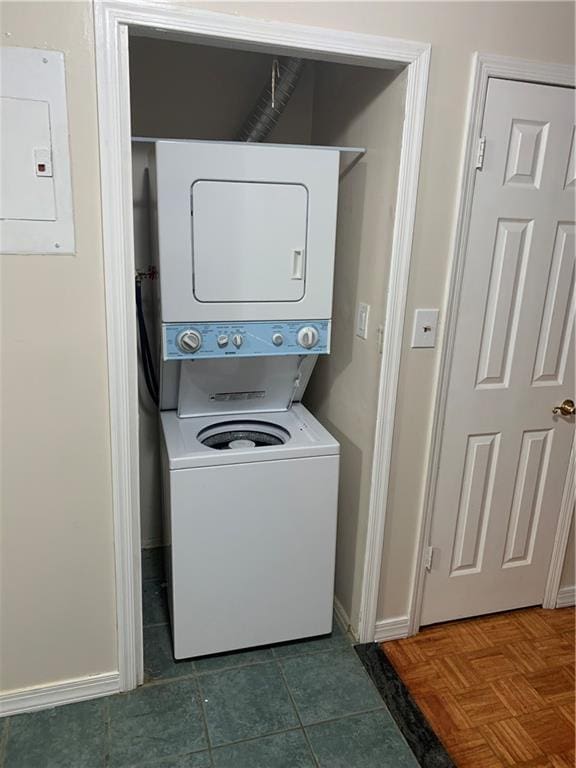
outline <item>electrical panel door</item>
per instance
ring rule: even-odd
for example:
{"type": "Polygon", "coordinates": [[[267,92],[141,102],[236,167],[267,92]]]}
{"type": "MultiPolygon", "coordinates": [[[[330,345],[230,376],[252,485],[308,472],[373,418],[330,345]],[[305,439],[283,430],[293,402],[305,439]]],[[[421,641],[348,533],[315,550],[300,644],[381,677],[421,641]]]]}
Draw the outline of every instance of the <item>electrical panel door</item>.
{"type": "Polygon", "coordinates": [[[304,295],[305,273],[306,231],[308,200],[307,190],[303,185],[247,182],[199,181],[192,186],[193,271],[195,298],[201,302],[299,301],[304,295]]]}
{"type": "Polygon", "coordinates": [[[39,221],[54,221],[56,217],[54,187],[51,169],[51,143],[49,105],[47,101],[2,97],[0,101],[0,107],[2,114],[2,131],[0,135],[0,151],[2,159],[2,165],[0,201],[0,219],[39,221]]]}

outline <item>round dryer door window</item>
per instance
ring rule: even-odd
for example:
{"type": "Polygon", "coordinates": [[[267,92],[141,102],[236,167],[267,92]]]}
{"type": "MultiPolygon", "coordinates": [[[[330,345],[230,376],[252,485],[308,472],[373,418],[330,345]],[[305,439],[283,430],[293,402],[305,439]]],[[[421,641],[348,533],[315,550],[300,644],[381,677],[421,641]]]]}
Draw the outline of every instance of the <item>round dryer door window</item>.
{"type": "Polygon", "coordinates": [[[257,421],[241,421],[236,422],[225,422],[213,425],[200,431],[197,438],[203,445],[218,450],[244,450],[276,446],[285,444],[290,437],[289,432],[283,428],[270,423],[257,421]]]}

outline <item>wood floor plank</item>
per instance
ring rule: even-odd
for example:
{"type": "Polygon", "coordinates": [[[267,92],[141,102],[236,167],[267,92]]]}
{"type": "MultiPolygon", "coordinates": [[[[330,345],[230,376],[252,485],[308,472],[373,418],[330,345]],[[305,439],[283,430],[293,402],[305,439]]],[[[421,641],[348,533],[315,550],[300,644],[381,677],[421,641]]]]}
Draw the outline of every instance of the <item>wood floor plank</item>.
{"type": "Polygon", "coordinates": [[[553,768],[573,768],[576,764],[576,757],[575,750],[573,749],[568,752],[561,754],[554,754],[550,756],[550,761],[553,768]]]}
{"type": "Polygon", "coordinates": [[[506,704],[499,698],[491,687],[474,689],[455,696],[456,701],[459,705],[473,726],[477,727],[483,724],[497,721],[509,718],[511,714],[506,704]]]}
{"type": "Polygon", "coordinates": [[[504,768],[504,764],[496,755],[477,728],[473,728],[453,732],[447,735],[443,740],[444,745],[459,768],[494,768],[504,768]]]}
{"type": "Polygon", "coordinates": [[[574,747],[574,733],[568,722],[553,709],[549,709],[520,716],[516,719],[532,740],[537,744],[544,754],[563,753],[574,747]]]}
{"type": "Polygon", "coordinates": [[[540,758],[545,754],[527,732],[517,718],[509,718],[509,719],[480,726],[480,731],[497,756],[507,765],[512,765],[540,758]]]}
{"type": "Polygon", "coordinates": [[[458,704],[451,693],[447,692],[445,693],[430,693],[420,694],[417,698],[418,704],[434,729],[440,737],[458,730],[464,730],[472,727],[472,724],[458,704]]]}
{"type": "Polygon", "coordinates": [[[385,643],[382,646],[423,712],[459,768],[576,768],[574,751],[575,735],[575,610],[571,608],[548,611],[538,607],[439,625],[425,629],[413,638],[385,643]]]}
{"type": "Polygon", "coordinates": [[[555,634],[554,630],[550,625],[543,617],[543,613],[542,609],[526,609],[511,613],[522,629],[525,635],[529,638],[539,639],[552,636],[555,634]]]}
{"type": "Polygon", "coordinates": [[[485,651],[466,654],[466,658],[472,667],[484,681],[489,681],[501,679],[502,677],[514,675],[517,670],[514,662],[509,656],[506,650],[498,646],[485,651]]]}
{"type": "Polygon", "coordinates": [[[451,655],[431,660],[427,664],[430,671],[430,675],[435,684],[440,685],[455,694],[464,692],[474,688],[478,688],[482,686],[482,679],[467,661],[462,657],[458,655],[451,655]]]}
{"type": "Polygon", "coordinates": [[[548,706],[545,700],[528,682],[524,676],[520,674],[515,675],[491,682],[491,687],[496,695],[508,709],[510,715],[517,716],[525,714],[529,712],[535,712],[544,709],[548,706]]]}
{"type": "Polygon", "coordinates": [[[547,703],[547,705],[556,701],[562,703],[568,703],[574,698],[574,682],[570,673],[563,667],[559,667],[537,673],[526,675],[526,679],[530,686],[537,691],[547,703]]]}

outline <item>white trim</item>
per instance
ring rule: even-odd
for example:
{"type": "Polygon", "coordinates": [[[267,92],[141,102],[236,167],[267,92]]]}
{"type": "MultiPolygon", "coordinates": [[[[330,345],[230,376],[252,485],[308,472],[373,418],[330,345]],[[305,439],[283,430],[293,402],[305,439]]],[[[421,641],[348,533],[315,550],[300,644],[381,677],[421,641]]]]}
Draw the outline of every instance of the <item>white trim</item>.
{"type": "Polygon", "coordinates": [[[557,596],[556,604],[555,608],[573,607],[576,603],[576,586],[567,586],[559,589],[557,596]]]}
{"type": "Polygon", "coordinates": [[[550,608],[558,607],[560,584],[564,562],[568,544],[570,529],[572,523],[576,501],[576,434],[572,446],[563,493],[560,514],[553,549],[543,602],[543,608],[550,608]]]}
{"type": "MultiPolygon", "coordinates": [[[[574,68],[570,65],[541,63],[501,56],[476,53],[472,69],[468,106],[467,129],[461,162],[460,189],[452,248],[452,262],[447,286],[445,331],[441,340],[440,366],[436,393],[433,423],[429,446],[429,459],[423,508],[419,527],[417,553],[414,568],[409,612],[410,620],[410,635],[419,630],[425,577],[424,554],[429,541],[440,460],[440,453],[457,317],[474,191],[477,142],[480,135],[489,77],[496,77],[540,83],[574,86],[575,82],[574,68]]],[[[559,530],[564,527],[564,509],[559,524],[559,530]]],[[[556,559],[561,548],[560,544],[555,549],[556,559]]]]}
{"type": "Polygon", "coordinates": [[[121,690],[130,690],[143,681],[143,650],[141,600],[139,480],[137,343],[135,313],[133,240],[131,190],[130,100],[128,73],[128,26],[118,24],[105,5],[95,2],[95,23],[103,234],[107,331],[108,377],[109,383],[116,583],[116,601],[118,636],[118,661],[121,690]]]}
{"type": "Polygon", "coordinates": [[[402,616],[378,621],[375,626],[374,637],[374,641],[378,643],[405,638],[409,636],[409,628],[410,624],[408,616],[402,616]]]}
{"type": "Polygon", "coordinates": [[[64,705],[81,701],[110,695],[119,692],[120,688],[118,671],[85,677],[37,687],[18,690],[0,694],[0,716],[5,717],[27,712],[64,705]]]}
{"type": "Polygon", "coordinates": [[[384,539],[386,510],[392,455],[393,437],[399,375],[415,216],[429,68],[430,48],[426,47],[408,68],[407,88],[392,249],[383,338],[383,353],[381,362],[373,456],[365,556],[358,628],[359,641],[363,643],[372,641],[376,622],[384,539]]]}
{"type": "Polygon", "coordinates": [[[322,60],[386,68],[407,67],[407,91],[385,329],[374,452],[373,471],[358,633],[362,641],[372,640],[375,623],[397,387],[411,252],[430,54],[430,45],[389,38],[299,25],[263,21],[190,8],[181,3],[150,0],[96,0],[95,5],[95,31],[99,117],[109,381],[113,477],[114,532],[116,548],[118,639],[121,690],[131,689],[142,680],[142,649],[139,558],[138,437],[136,339],[133,276],[128,59],[128,29],[160,37],[201,40],[205,44],[296,54],[322,60]]]}

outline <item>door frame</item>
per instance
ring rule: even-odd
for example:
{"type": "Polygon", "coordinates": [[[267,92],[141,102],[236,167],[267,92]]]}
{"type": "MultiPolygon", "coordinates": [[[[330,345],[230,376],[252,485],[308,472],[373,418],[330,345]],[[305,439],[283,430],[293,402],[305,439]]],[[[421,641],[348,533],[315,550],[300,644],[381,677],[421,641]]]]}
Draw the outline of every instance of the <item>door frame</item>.
{"type": "MultiPolygon", "coordinates": [[[[439,375],[436,394],[423,508],[418,533],[417,548],[409,611],[409,635],[419,632],[426,571],[426,557],[430,536],[440,463],[440,454],[447,403],[448,388],[452,362],[457,319],[468,240],[468,234],[473,202],[479,143],[489,80],[493,78],[574,87],[576,81],[574,69],[571,65],[543,63],[490,54],[476,53],[473,62],[467,111],[466,136],[462,155],[456,223],[452,241],[452,257],[445,298],[446,314],[445,327],[441,344],[439,375]]],[[[555,608],[576,496],[576,484],[573,479],[576,468],[576,454],[573,443],[543,604],[545,608],[555,608]]]]}
{"type": "Polygon", "coordinates": [[[207,44],[301,55],[321,60],[391,69],[407,68],[407,87],[394,229],[379,386],[370,500],[358,630],[360,642],[374,640],[397,390],[414,225],[430,55],[430,44],[322,28],[271,22],[190,8],[180,3],[151,0],[95,0],[95,34],[107,330],[108,382],[110,400],[112,495],[115,548],[118,660],[121,690],[130,690],[143,681],[143,653],[141,601],[137,359],[132,218],[131,141],[128,42],[129,32],[143,31],[165,39],[202,41],[207,44]]]}

